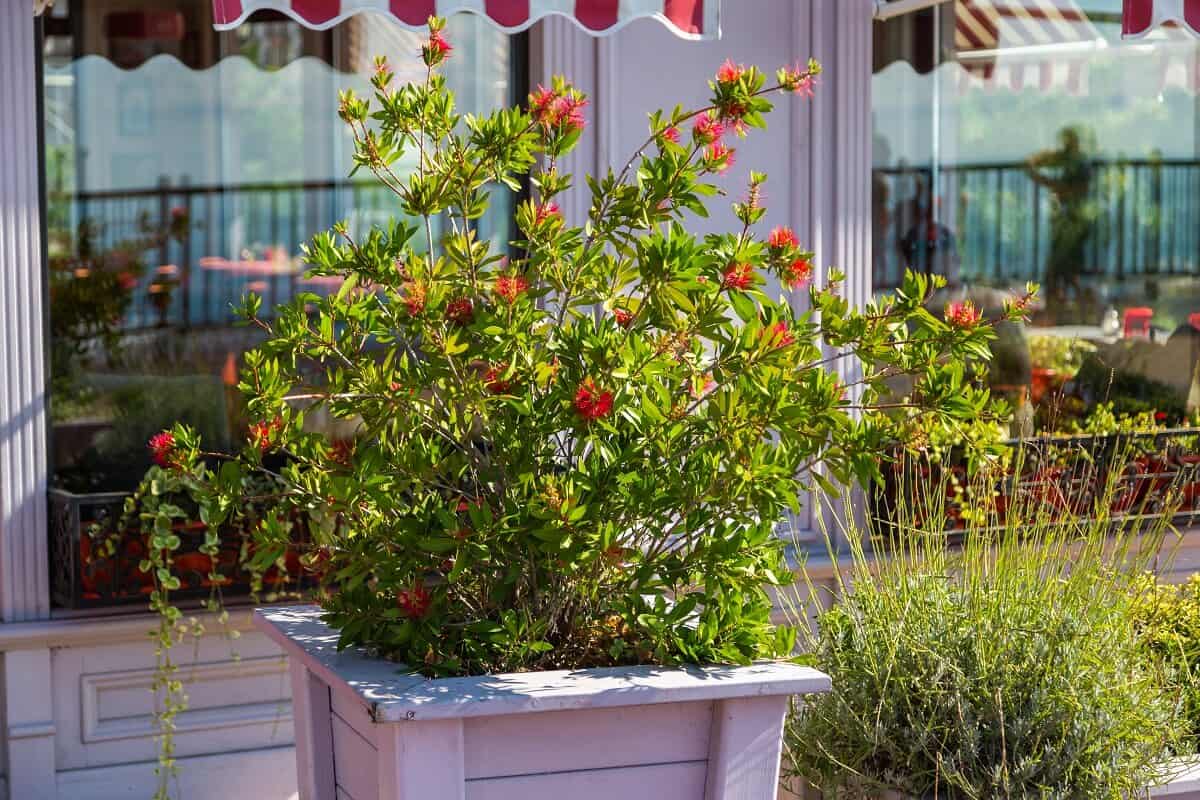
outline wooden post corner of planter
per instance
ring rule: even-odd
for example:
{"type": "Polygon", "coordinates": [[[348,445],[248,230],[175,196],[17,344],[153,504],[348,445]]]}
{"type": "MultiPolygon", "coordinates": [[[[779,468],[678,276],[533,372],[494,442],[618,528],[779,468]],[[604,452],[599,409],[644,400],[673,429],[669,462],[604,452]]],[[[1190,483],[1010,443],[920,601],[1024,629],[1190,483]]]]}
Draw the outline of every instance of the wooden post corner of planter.
{"type": "Polygon", "coordinates": [[[740,800],[744,798],[774,798],[779,783],[783,728],[789,705],[789,698],[786,694],[725,699],[714,703],[705,800],[740,800]]]}
{"type": "Polygon", "coordinates": [[[377,735],[378,750],[379,800],[466,800],[464,726],[461,718],[415,722],[393,723],[381,726],[377,735]]]}

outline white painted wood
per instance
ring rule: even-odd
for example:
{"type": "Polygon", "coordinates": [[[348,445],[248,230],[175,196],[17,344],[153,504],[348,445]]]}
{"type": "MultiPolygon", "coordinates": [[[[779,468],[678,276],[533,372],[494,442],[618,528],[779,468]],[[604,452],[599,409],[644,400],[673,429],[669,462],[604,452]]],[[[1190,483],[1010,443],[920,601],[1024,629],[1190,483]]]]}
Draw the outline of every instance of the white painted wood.
{"type": "MultiPolygon", "coordinates": [[[[561,798],[565,800],[699,800],[704,794],[706,764],[701,762],[647,766],[616,769],[552,773],[540,775],[472,781],[467,784],[465,800],[527,800],[531,798],[561,798]]],[[[763,795],[755,800],[764,800],[772,795],[763,795]]]]}
{"type": "MultiPolygon", "coordinates": [[[[290,745],[293,739],[290,679],[277,645],[255,630],[236,640],[224,639],[214,630],[196,643],[179,644],[174,652],[190,707],[179,715],[176,745],[179,757],[290,745]]],[[[61,770],[156,760],[157,748],[154,739],[154,700],[149,690],[152,679],[153,645],[143,632],[99,646],[56,648],[50,650],[54,689],[52,705],[56,730],[56,767],[61,770]]]]}
{"type": "MultiPolygon", "coordinates": [[[[116,641],[144,641],[157,626],[157,621],[146,613],[109,618],[86,617],[45,621],[0,624],[0,652],[17,649],[35,649],[43,647],[80,647],[111,644],[116,641]]],[[[224,630],[244,632],[253,630],[251,609],[234,609],[230,610],[230,620],[224,630]]],[[[222,630],[214,615],[206,613],[193,615],[210,631],[222,630]]]]}
{"type": "Polygon", "coordinates": [[[1149,796],[1153,798],[1170,798],[1170,800],[1200,800],[1200,761],[1195,758],[1178,759],[1177,770],[1169,781],[1163,785],[1154,787],[1149,790],[1149,796]]]}
{"type": "Polygon", "coordinates": [[[378,800],[465,800],[465,780],[463,723],[462,719],[438,719],[429,721],[399,723],[382,726],[376,738],[378,746],[379,791],[378,800]]]}
{"type": "Polygon", "coordinates": [[[340,717],[335,714],[332,717],[332,735],[335,785],[358,800],[378,800],[378,762],[376,750],[370,743],[356,732],[340,717]]]}
{"type": "Polygon", "coordinates": [[[779,783],[783,730],[789,697],[766,697],[740,698],[721,701],[714,709],[705,800],[754,800],[774,796],[779,783]]]}
{"type": "Polygon", "coordinates": [[[744,667],[691,667],[672,669],[640,667],[570,671],[552,671],[430,680],[403,671],[399,665],[372,658],[352,648],[337,653],[338,634],[321,621],[319,608],[312,605],[263,608],[255,612],[255,624],[283,647],[290,657],[302,660],[309,670],[331,685],[344,683],[370,704],[375,722],[451,719],[591,708],[603,708],[774,695],[786,696],[828,691],[830,678],[815,670],[788,663],[762,663],[744,667]]]}
{"type": "Polygon", "coordinates": [[[330,690],[327,684],[309,671],[300,659],[289,658],[289,667],[292,679],[293,712],[296,725],[295,732],[299,800],[328,800],[332,797],[335,781],[330,690]]]}
{"type": "Polygon", "coordinates": [[[591,770],[624,766],[699,761],[707,760],[713,707],[711,702],[677,703],[593,710],[585,714],[569,711],[549,712],[537,715],[536,720],[525,715],[488,717],[467,720],[465,724],[466,776],[468,780],[539,773],[547,770],[546,753],[554,753],[554,770],[591,770]]]}
{"type": "Polygon", "coordinates": [[[360,697],[351,691],[331,688],[330,697],[332,712],[343,719],[357,733],[374,746],[376,727],[370,716],[370,710],[368,704],[360,697]]]}
{"type": "Polygon", "coordinates": [[[4,688],[5,708],[4,731],[8,762],[8,780],[11,798],[23,800],[54,800],[57,796],[55,780],[55,728],[51,700],[53,693],[50,664],[50,651],[45,649],[8,652],[4,658],[4,688]]]}
{"type": "Polygon", "coordinates": [[[951,1],[949,0],[890,0],[874,0],[875,4],[874,18],[881,21],[927,9],[951,1]]]}
{"type": "MultiPolygon", "coordinates": [[[[171,796],[180,800],[297,800],[295,753],[291,746],[178,759],[179,779],[171,796]]],[[[94,768],[61,771],[50,778],[50,785],[57,785],[58,797],[64,800],[147,800],[154,794],[156,783],[153,762],[142,762],[94,768]]],[[[25,800],[25,795],[13,794],[10,800],[25,800]]]]}
{"type": "Polygon", "coordinates": [[[26,0],[0,0],[0,239],[0,619],[7,621],[40,619],[49,616],[46,495],[47,481],[45,375],[42,253],[39,183],[39,156],[36,119],[37,95],[34,25],[30,5],[26,0]]]}

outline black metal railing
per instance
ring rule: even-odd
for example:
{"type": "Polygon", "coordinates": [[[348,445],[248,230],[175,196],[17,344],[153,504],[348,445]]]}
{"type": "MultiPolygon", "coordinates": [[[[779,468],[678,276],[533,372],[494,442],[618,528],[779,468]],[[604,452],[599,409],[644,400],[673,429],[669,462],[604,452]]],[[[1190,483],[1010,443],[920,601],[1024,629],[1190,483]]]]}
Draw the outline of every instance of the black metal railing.
{"type": "MultiPolygon", "coordinates": [[[[154,576],[141,568],[147,556],[147,536],[140,530],[137,515],[125,520],[124,506],[131,493],[117,492],[78,494],[52,488],[48,493],[52,600],[59,608],[82,609],[145,604],[154,588],[154,576]]],[[[171,594],[180,601],[194,601],[209,597],[218,589],[226,599],[250,596],[253,580],[241,561],[249,532],[227,523],[219,528],[219,545],[215,559],[201,552],[207,526],[198,521],[180,522],[172,528],[182,543],[173,556],[173,575],[180,579],[180,587],[171,594]]],[[[263,592],[297,592],[312,585],[314,577],[300,567],[299,553],[306,547],[307,527],[303,518],[297,516],[292,522],[295,546],[286,552],[283,571],[276,566],[260,577],[263,592]]]]}
{"type": "Polygon", "coordinates": [[[1121,433],[1106,435],[1053,435],[1008,441],[1012,456],[1006,470],[971,475],[962,456],[937,461],[905,454],[899,455],[885,471],[885,482],[873,492],[872,517],[884,526],[900,521],[955,533],[971,528],[1010,524],[1011,518],[1094,518],[1100,513],[1111,519],[1171,517],[1172,523],[1180,527],[1200,524],[1200,429],[1176,429],[1141,433],[1121,433]],[[941,513],[941,520],[929,519],[930,512],[941,513]]]}
{"type": "MultiPolygon", "coordinates": [[[[329,292],[329,282],[308,280],[299,257],[301,245],[316,232],[329,229],[335,222],[346,221],[352,232],[359,232],[401,214],[398,198],[376,180],[257,183],[199,186],[181,182],[173,184],[164,179],[156,187],[50,195],[51,219],[67,231],[86,221],[97,232],[94,247],[100,251],[139,237],[143,225],[166,231],[181,215],[186,221],[182,236],[165,238],[159,246],[145,254],[148,270],[131,291],[131,302],[120,327],[127,332],[159,327],[186,328],[228,324],[233,318],[229,307],[249,290],[263,295],[266,310],[293,297],[299,291],[329,292]],[[158,278],[156,270],[169,267],[169,301],[153,297],[148,289],[158,278]]],[[[509,239],[508,222],[497,217],[479,236],[509,239]]]]}
{"type": "MultiPolygon", "coordinates": [[[[1023,162],[948,165],[934,167],[894,167],[875,170],[876,220],[874,283],[876,288],[896,287],[907,265],[900,243],[907,233],[928,222],[930,186],[934,197],[939,198],[938,222],[953,232],[964,277],[974,281],[1002,283],[1042,280],[1054,246],[1056,193],[1034,180],[1023,162]]],[[[1073,271],[1082,278],[1120,279],[1200,275],[1200,160],[1144,159],[1092,161],[1087,166],[1078,215],[1085,221],[1081,261],[1073,271]]]]}

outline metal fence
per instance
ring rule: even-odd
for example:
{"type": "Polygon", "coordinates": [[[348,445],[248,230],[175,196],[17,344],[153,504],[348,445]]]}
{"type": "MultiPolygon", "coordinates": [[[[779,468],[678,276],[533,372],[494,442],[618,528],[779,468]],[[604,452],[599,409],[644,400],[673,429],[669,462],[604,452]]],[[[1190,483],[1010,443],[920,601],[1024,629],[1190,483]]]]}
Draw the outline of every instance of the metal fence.
{"type": "MultiPolygon", "coordinates": [[[[51,225],[72,231],[85,221],[97,231],[96,247],[103,250],[138,237],[142,223],[164,230],[178,214],[187,220],[186,233],[146,254],[147,274],[132,292],[132,302],[121,327],[127,332],[156,327],[184,328],[223,325],[233,320],[230,305],[251,289],[263,297],[266,310],[293,297],[299,291],[329,291],[329,282],[308,280],[299,257],[301,245],[317,232],[329,229],[336,221],[346,221],[353,236],[401,214],[398,197],[375,180],[195,186],[163,182],[153,188],[75,193],[51,198],[51,225]],[[176,285],[167,308],[157,307],[146,290],[159,267],[169,267],[176,285]]],[[[481,237],[508,240],[508,215],[502,206],[478,232],[481,237]]],[[[497,190],[494,205],[501,206],[509,200],[507,193],[497,190]]]]}
{"type": "MultiPolygon", "coordinates": [[[[877,289],[897,286],[907,265],[901,251],[901,239],[928,219],[928,186],[939,200],[938,221],[953,232],[964,277],[972,281],[1003,284],[1043,279],[1054,241],[1055,192],[1034,181],[1025,164],[1008,162],[940,166],[913,168],[906,167],[875,169],[876,219],[874,283],[877,289]],[[916,202],[899,200],[907,192],[916,202]]],[[[1083,204],[1088,220],[1082,259],[1076,273],[1082,277],[1121,281],[1136,278],[1200,275],[1200,160],[1148,160],[1090,161],[1083,204]]]]}

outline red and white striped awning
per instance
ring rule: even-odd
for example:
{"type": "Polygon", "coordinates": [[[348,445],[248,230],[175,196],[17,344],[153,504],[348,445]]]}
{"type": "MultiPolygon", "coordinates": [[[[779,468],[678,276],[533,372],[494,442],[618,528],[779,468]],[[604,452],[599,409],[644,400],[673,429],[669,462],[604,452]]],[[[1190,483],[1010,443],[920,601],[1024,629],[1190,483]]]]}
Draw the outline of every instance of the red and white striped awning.
{"type": "Polygon", "coordinates": [[[1123,31],[1124,38],[1141,38],[1160,26],[1170,24],[1189,31],[1200,37],[1200,0],[1124,0],[1123,31]]]}
{"type": "Polygon", "coordinates": [[[236,27],[255,11],[270,10],[281,12],[310,28],[326,29],[359,12],[370,11],[389,15],[405,26],[416,28],[424,27],[430,15],[446,16],[459,12],[471,12],[485,16],[506,33],[522,31],[547,15],[560,15],[571,19],[585,31],[596,36],[611,34],[637,18],[657,18],[682,37],[692,39],[714,39],[719,37],[719,0],[213,0],[214,28],[224,30],[236,27]]]}
{"type": "Polygon", "coordinates": [[[955,46],[958,60],[968,79],[993,87],[1006,87],[1016,91],[1035,86],[1043,91],[1064,90],[1074,95],[1086,92],[1086,67],[1089,54],[1105,40],[1075,0],[955,0],[955,46]]]}

